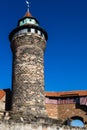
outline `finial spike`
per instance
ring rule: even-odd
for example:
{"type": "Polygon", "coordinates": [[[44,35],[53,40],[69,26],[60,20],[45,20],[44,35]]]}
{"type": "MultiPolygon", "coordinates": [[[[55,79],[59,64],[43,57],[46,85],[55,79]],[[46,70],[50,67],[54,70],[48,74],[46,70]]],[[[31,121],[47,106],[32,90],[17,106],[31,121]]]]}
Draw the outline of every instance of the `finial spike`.
{"type": "Polygon", "coordinates": [[[30,4],[29,1],[26,1],[26,2],[28,9],[28,13],[29,11],[30,4]]]}

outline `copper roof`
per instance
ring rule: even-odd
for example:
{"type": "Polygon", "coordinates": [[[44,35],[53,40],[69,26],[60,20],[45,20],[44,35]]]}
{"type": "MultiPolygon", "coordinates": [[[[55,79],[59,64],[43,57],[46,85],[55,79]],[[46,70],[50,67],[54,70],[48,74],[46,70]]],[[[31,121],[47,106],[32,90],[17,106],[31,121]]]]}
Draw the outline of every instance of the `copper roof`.
{"type": "Polygon", "coordinates": [[[5,95],[5,91],[1,90],[0,91],[0,101],[5,95]]]}
{"type": "Polygon", "coordinates": [[[77,90],[79,91],[74,91],[60,92],[45,92],[45,96],[52,97],[65,97],[78,96],[87,96],[87,91],[85,90],[77,90]]]}

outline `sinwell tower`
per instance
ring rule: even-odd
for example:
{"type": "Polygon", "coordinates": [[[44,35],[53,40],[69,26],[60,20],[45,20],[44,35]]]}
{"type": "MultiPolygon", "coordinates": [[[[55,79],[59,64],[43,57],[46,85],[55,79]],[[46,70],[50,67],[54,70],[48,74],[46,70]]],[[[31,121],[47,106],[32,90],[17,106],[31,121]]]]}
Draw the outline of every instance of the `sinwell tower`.
{"type": "Polygon", "coordinates": [[[17,27],[10,33],[9,38],[11,43],[11,47],[13,54],[13,62],[12,81],[12,104],[12,117],[15,118],[21,118],[21,116],[23,120],[29,120],[30,115],[32,115],[35,117],[45,117],[47,116],[46,111],[44,99],[45,99],[44,92],[44,51],[46,46],[47,36],[48,38],[46,31],[41,27],[40,26],[38,20],[32,16],[29,10],[29,3],[27,0],[28,8],[28,9],[24,17],[19,20],[18,23],[17,27]]]}

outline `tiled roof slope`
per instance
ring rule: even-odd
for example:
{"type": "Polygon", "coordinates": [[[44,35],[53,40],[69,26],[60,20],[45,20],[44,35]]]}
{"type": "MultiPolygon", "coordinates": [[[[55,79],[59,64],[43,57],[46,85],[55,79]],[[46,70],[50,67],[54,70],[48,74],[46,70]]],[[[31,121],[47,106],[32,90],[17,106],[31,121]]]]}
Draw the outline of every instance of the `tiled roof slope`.
{"type": "Polygon", "coordinates": [[[85,90],[77,90],[79,91],[74,91],[60,92],[45,92],[45,96],[52,97],[65,97],[78,96],[87,96],[87,91],[85,90]]]}
{"type": "Polygon", "coordinates": [[[5,95],[5,91],[4,90],[0,90],[0,101],[5,95]]]}
{"type": "MultiPolygon", "coordinates": [[[[60,92],[45,92],[45,96],[52,97],[65,97],[78,96],[87,96],[87,90],[77,90],[79,91],[74,91],[60,92]]],[[[6,92],[4,90],[0,90],[0,101],[6,94],[6,92]]]]}

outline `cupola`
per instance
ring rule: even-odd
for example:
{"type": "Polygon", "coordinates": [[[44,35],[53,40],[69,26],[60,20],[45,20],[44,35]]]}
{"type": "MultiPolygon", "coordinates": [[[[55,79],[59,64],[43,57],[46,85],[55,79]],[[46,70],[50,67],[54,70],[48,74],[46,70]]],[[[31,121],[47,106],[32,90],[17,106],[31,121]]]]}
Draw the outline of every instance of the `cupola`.
{"type": "Polygon", "coordinates": [[[34,18],[31,14],[29,10],[29,3],[30,2],[26,1],[28,5],[28,8],[26,13],[24,17],[18,21],[18,26],[21,26],[29,24],[39,26],[39,23],[36,18],[34,18]]]}
{"type": "Polygon", "coordinates": [[[44,37],[47,41],[48,37],[47,32],[41,27],[40,26],[38,20],[32,16],[29,10],[29,3],[27,0],[28,8],[23,18],[19,19],[17,26],[17,28],[16,28],[10,33],[9,37],[10,41],[12,40],[14,36],[23,35],[21,34],[29,33],[38,34],[38,36],[44,37]]]}
{"type": "Polygon", "coordinates": [[[24,17],[18,21],[18,26],[23,26],[29,24],[39,26],[39,23],[36,18],[32,17],[31,13],[30,13],[28,9],[24,17]]]}

